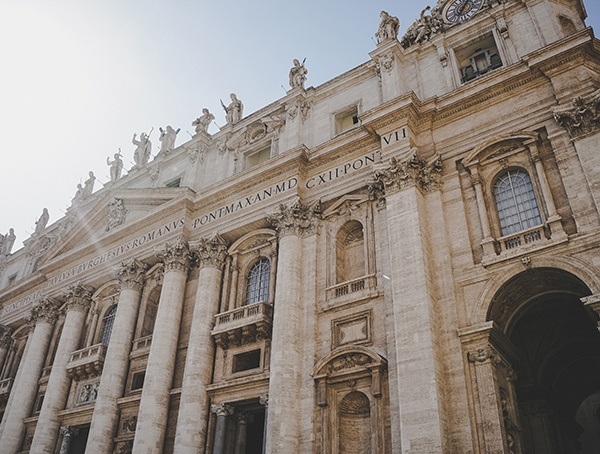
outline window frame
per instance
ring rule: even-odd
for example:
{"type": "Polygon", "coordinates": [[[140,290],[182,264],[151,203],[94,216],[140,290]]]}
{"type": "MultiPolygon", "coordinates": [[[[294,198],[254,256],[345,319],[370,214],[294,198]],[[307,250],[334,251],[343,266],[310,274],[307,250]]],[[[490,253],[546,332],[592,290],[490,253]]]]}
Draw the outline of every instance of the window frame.
{"type": "Polygon", "coordinates": [[[271,267],[271,260],[265,256],[260,256],[248,266],[247,272],[244,274],[246,275],[244,290],[245,288],[244,297],[242,302],[242,306],[247,306],[260,303],[268,303],[270,295],[269,294],[271,267]],[[251,275],[256,266],[266,262],[268,268],[259,270],[258,283],[258,288],[250,289],[251,283],[250,281],[251,275]],[[249,293],[251,291],[258,294],[255,296],[249,297],[249,293]],[[260,297],[264,295],[264,299],[260,297]]]}

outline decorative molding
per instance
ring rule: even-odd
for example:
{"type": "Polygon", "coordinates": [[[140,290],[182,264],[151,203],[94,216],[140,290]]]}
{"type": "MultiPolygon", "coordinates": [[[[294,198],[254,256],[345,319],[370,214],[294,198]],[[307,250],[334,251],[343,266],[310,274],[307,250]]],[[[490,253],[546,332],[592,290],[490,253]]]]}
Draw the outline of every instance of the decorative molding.
{"type": "Polygon", "coordinates": [[[500,356],[496,350],[489,346],[485,347],[474,350],[468,352],[467,355],[468,361],[474,363],[483,363],[489,360],[497,365],[503,361],[500,356]]]}
{"type": "Polygon", "coordinates": [[[109,231],[125,223],[127,211],[124,206],[123,199],[117,198],[115,197],[108,205],[108,215],[106,231],[109,231]]]}
{"type": "Polygon", "coordinates": [[[166,243],[165,248],[157,254],[158,258],[164,265],[165,272],[173,270],[187,272],[192,261],[190,251],[187,243],[178,237],[175,241],[166,243]]]}
{"type": "Polygon", "coordinates": [[[77,283],[77,284],[69,286],[66,296],[66,311],[75,310],[86,313],[88,311],[92,301],[92,297],[94,290],[92,287],[77,283]]]}
{"type": "Polygon", "coordinates": [[[285,204],[281,204],[278,212],[267,215],[267,219],[275,229],[280,237],[288,235],[305,236],[313,234],[316,232],[318,225],[318,220],[321,219],[322,213],[321,201],[319,199],[311,205],[303,205],[299,199],[294,204],[289,207],[285,204]]]}
{"type": "Polygon", "coordinates": [[[381,73],[382,71],[390,75],[394,67],[395,61],[394,55],[391,51],[381,56],[377,59],[376,66],[378,72],[381,73]]]}
{"type": "Polygon", "coordinates": [[[32,308],[30,313],[26,320],[29,325],[33,327],[38,323],[43,322],[52,325],[55,323],[58,317],[58,303],[53,300],[48,298],[44,298],[32,308]]]}
{"type": "Polygon", "coordinates": [[[220,404],[213,404],[211,407],[211,412],[216,414],[218,416],[228,416],[233,414],[234,412],[234,407],[226,403],[222,403],[220,404]]]}
{"type": "Polygon", "coordinates": [[[227,244],[223,238],[216,233],[211,239],[201,238],[199,242],[193,245],[193,251],[196,255],[200,268],[207,267],[212,267],[220,270],[223,268],[227,254],[227,244]]]}
{"type": "Polygon", "coordinates": [[[259,396],[259,404],[267,408],[268,408],[269,395],[267,394],[259,396]]]}
{"type": "Polygon", "coordinates": [[[389,160],[389,166],[386,168],[375,170],[373,180],[368,183],[369,194],[370,200],[379,200],[389,195],[396,193],[405,188],[413,186],[417,186],[422,192],[427,193],[440,189],[440,184],[442,169],[442,163],[440,158],[437,156],[433,162],[429,163],[416,157],[416,152],[411,157],[405,161],[399,162],[393,157],[389,160]]]}
{"type": "Polygon", "coordinates": [[[121,425],[121,431],[123,434],[132,433],[136,431],[137,421],[137,417],[138,416],[134,415],[124,419],[121,425]]]}
{"type": "Polygon", "coordinates": [[[115,274],[120,284],[121,288],[132,289],[140,291],[145,281],[145,273],[149,266],[145,263],[141,262],[134,258],[133,258],[128,262],[122,262],[120,267],[115,274]]]}
{"type": "Polygon", "coordinates": [[[570,106],[555,106],[552,110],[555,119],[558,124],[567,130],[571,138],[577,138],[595,132],[600,131],[600,88],[590,95],[583,97],[577,97],[573,99],[570,106]]]}
{"type": "Polygon", "coordinates": [[[342,370],[358,368],[363,368],[372,362],[373,362],[373,358],[363,353],[358,353],[352,352],[337,357],[332,360],[328,366],[328,371],[330,374],[338,372],[342,370]]]}

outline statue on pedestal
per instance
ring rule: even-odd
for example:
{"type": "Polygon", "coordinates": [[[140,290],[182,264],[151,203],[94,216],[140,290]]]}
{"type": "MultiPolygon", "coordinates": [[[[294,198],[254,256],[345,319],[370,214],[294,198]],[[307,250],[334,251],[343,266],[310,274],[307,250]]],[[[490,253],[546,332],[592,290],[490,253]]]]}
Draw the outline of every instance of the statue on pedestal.
{"type": "Polygon", "coordinates": [[[294,66],[290,69],[289,76],[289,83],[290,87],[294,88],[299,87],[304,88],[304,83],[306,79],[306,76],[308,72],[304,65],[306,57],[301,64],[298,59],[294,59],[293,62],[294,66]]]}
{"type": "Polygon", "coordinates": [[[161,143],[161,152],[166,153],[170,152],[175,148],[174,144],[175,144],[176,137],[180,130],[180,128],[174,130],[171,126],[167,126],[165,131],[159,127],[160,133],[159,140],[161,143]]]}
{"type": "Polygon", "coordinates": [[[391,16],[385,11],[381,11],[380,15],[381,19],[378,30],[376,33],[377,42],[378,44],[386,40],[391,39],[396,39],[398,34],[399,28],[399,21],[397,17],[391,16]]]}
{"type": "Polygon", "coordinates": [[[213,114],[209,112],[208,108],[202,108],[202,116],[198,117],[193,123],[192,121],[192,126],[195,126],[195,133],[207,133],[209,125],[215,118],[213,114]]]}
{"type": "Polygon", "coordinates": [[[141,133],[140,140],[136,140],[137,134],[134,133],[132,143],[137,146],[137,147],[134,153],[134,157],[135,167],[144,167],[149,161],[151,155],[151,151],[152,145],[149,139],[149,134],[141,133]]]}
{"type": "Polygon", "coordinates": [[[114,160],[111,162],[107,156],[107,163],[110,167],[110,181],[113,182],[121,178],[121,175],[123,167],[123,162],[121,158],[121,151],[119,147],[119,153],[114,153],[114,160]]]}
{"type": "Polygon", "coordinates": [[[43,208],[43,210],[42,214],[38,220],[35,224],[35,232],[33,232],[37,235],[41,234],[44,230],[49,220],[49,213],[47,209],[48,208],[43,208]]]}
{"type": "Polygon", "coordinates": [[[231,103],[226,107],[221,99],[221,104],[226,113],[226,119],[228,124],[234,125],[240,121],[242,117],[243,113],[243,105],[241,101],[237,97],[235,93],[230,94],[231,103]]]}

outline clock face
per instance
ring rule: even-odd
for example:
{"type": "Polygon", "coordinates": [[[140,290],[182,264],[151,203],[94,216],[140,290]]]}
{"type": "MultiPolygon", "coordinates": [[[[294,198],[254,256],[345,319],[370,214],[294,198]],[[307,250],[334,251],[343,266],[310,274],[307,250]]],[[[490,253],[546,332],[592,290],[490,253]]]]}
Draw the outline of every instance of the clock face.
{"type": "Polygon", "coordinates": [[[456,23],[464,21],[470,18],[478,12],[481,8],[484,0],[453,0],[447,8],[445,15],[447,20],[453,23],[456,23]]]}

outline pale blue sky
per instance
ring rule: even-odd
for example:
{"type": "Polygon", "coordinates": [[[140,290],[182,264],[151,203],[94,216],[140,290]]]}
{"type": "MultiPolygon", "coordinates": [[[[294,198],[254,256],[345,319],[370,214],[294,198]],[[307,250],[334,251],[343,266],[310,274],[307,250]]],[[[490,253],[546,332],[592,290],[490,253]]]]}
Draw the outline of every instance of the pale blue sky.
{"type": "MultiPolygon", "coordinates": [[[[402,34],[427,4],[433,5],[435,0],[396,1],[332,0],[277,1],[133,0],[3,0],[0,21],[0,55],[3,61],[0,76],[0,134],[4,138],[0,171],[0,234],[13,227],[17,236],[14,252],[32,232],[35,222],[45,206],[50,210],[50,224],[61,218],[76,190],[77,183],[83,182],[91,169],[97,175],[96,191],[109,177],[105,160],[122,147],[126,170],[131,164],[134,147],[131,143],[132,134],[155,128],[152,138],[155,153],[158,149],[158,126],[182,128],[176,144],[186,142],[193,128],[190,124],[206,106],[215,114],[217,125],[226,123],[218,98],[226,99],[234,91],[244,103],[246,115],[284,96],[291,60],[307,58],[308,78],[306,86],[316,86],[368,60],[381,9],[400,18],[402,34]]],[[[588,0],[586,5],[589,17],[587,23],[600,32],[600,1],[588,0]]]]}

